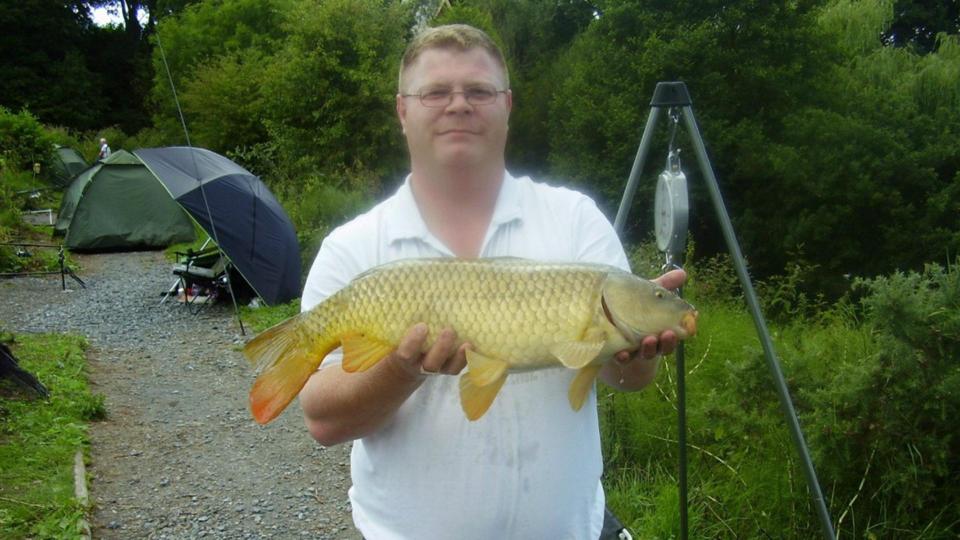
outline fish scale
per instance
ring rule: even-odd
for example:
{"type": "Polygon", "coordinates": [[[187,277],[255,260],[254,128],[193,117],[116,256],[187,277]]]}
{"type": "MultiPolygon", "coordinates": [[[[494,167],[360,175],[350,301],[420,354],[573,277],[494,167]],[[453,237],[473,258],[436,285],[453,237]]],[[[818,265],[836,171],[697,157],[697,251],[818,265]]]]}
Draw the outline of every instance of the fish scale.
{"type": "Polygon", "coordinates": [[[469,341],[468,370],[460,379],[461,402],[469,419],[476,419],[486,411],[510,372],[557,366],[580,370],[569,392],[572,407],[579,409],[603,362],[620,350],[637,348],[642,337],[671,329],[681,337],[694,333],[696,313],[685,301],[653,283],[610,266],[591,264],[547,263],[516,259],[410,259],[377,267],[364,273],[316,307],[260,334],[245,346],[245,355],[263,368],[251,391],[251,405],[255,418],[263,424],[278,415],[305,383],[326,354],[342,344],[344,351],[343,370],[363,371],[391,353],[413,325],[423,322],[429,328],[422,352],[431,347],[444,327],[454,328],[461,343],[469,341]]]}
{"type": "Polygon", "coordinates": [[[488,265],[482,266],[467,261],[452,263],[442,260],[431,263],[401,266],[394,272],[378,272],[360,277],[347,296],[350,316],[341,320],[342,328],[358,328],[363,334],[396,344],[411,326],[419,322],[425,322],[430,330],[423,351],[432,345],[440,331],[447,326],[457,329],[460,341],[468,341],[477,349],[498,358],[510,359],[515,369],[550,362],[547,346],[558,341],[578,339],[588,323],[599,292],[597,285],[602,276],[595,271],[544,271],[540,265],[518,264],[508,268],[488,265]],[[522,333],[510,331],[517,326],[529,330],[522,333]],[[430,278],[424,283],[424,273],[430,278]],[[540,279],[529,279],[534,274],[540,279]]]}

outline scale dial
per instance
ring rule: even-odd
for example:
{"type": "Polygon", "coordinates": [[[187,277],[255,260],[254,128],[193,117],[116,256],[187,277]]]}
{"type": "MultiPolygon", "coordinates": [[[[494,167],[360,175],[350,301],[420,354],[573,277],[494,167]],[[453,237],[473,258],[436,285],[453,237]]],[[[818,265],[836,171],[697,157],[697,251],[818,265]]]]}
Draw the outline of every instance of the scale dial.
{"type": "Polygon", "coordinates": [[[658,250],[674,255],[682,255],[687,234],[688,220],[688,204],[686,178],[682,171],[673,171],[669,169],[662,172],[659,176],[655,196],[655,234],[658,250]]]}

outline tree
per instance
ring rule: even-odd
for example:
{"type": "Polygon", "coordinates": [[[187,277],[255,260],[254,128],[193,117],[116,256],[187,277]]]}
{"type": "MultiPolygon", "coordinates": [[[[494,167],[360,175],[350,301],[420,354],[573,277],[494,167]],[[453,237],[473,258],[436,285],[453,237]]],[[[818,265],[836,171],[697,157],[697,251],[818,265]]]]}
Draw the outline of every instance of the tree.
{"type": "Polygon", "coordinates": [[[223,0],[191,5],[178,14],[165,17],[158,25],[155,41],[159,46],[153,50],[153,82],[150,93],[154,125],[169,140],[185,142],[170,80],[178,92],[189,129],[201,137],[196,143],[220,152],[233,149],[236,144],[249,144],[262,141],[265,132],[260,122],[260,112],[249,108],[258,101],[263,70],[251,68],[280,49],[284,35],[282,24],[292,2],[285,0],[223,0]],[[236,127],[238,123],[256,127],[253,132],[240,132],[222,129],[217,113],[227,113],[228,127],[236,127]],[[218,73],[219,68],[225,69],[230,73],[218,73]],[[215,138],[206,137],[219,133],[215,138]]]}
{"type": "Polygon", "coordinates": [[[153,32],[157,22],[163,18],[180,12],[188,6],[196,3],[200,0],[85,0],[85,4],[92,8],[99,7],[105,8],[110,12],[121,17],[123,29],[131,44],[143,40],[153,32]],[[146,23],[141,23],[140,18],[144,14],[147,18],[146,23]]]}
{"type": "Polygon", "coordinates": [[[900,47],[910,47],[916,52],[923,54],[935,51],[937,46],[937,37],[938,33],[957,34],[960,30],[960,3],[956,0],[896,0],[893,9],[893,20],[882,36],[883,42],[900,47]]]}
{"type": "Polygon", "coordinates": [[[84,5],[80,0],[56,2],[41,0],[25,0],[21,2],[7,2],[0,9],[0,74],[0,105],[15,110],[27,107],[41,122],[79,128],[92,128],[105,108],[102,102],[91,98],[100,84],[100,79],[88,66],[86,52],[81,45],[91,33],[92,25],[87,17],[84,5]]]}
{"type": "MultiPolygon", "coordinates": [[[[783,133],[782,118],[807,100],[817,99],[814,85],[828,60],[814,30],[813,5],[807,2],[743,0],[737,1],[663,1],[647,2],[608,1],[599,4],[599,16],[579,35],[556,69],[562,76],[550,100],[550,163],[557,176],[570,179],[597,196],[609,213],[621,196],[649,111],[649,100],[657,81],[684,80],[692,95],[697,116],[715,168],[722,181],[734,216],[740,213],[745,194],[753,190],[766,190],[773,180],[749,162],[753,148],[764,148],[783,133]]],[[[645,182],[634,201],[633,221],[628,226],[628,239],[640,241],[652,231],[652,215],[649,209],[654,182],[645,182]]],[[[695,215],[692,227],[699,246],[706,254],[724,250],[718,227],[702,212],[695,215]]],[[[644,178],[651,178],[662,169],[664,153],[649,158],[644,178]]],[[[700,183],[692,183],[695,208],[710,208],[700,183]]],[[[691,177],[699,173],[691,152],[683,161],[691,177]]],[[[664,133],[658,133],[658,148],[666,148],[664,133]]]]}
{"type": "Polygon", "coordinates": [[[511,86],[517,106],[511,114],[511,128],[507,159],[511,170],[516,173],[529,173],[541,176],[548,173],[549,140],[547,126],[549,122],[549,99],[545,99],[563,79],[563,74],[555,71],[557,60],[575,39],[596,18],[596,7],[592,2],[581,0],[564,0],[552,2],[533,0],[474,0],[458,2],[451,8],[444,11],[436,23],[459,21],[471,22],[465,12],[469,10],[484,14],[489,22],[489,30],[501,42],[511,73],[511,86]]]}
{"type": "Polygon", "coordinates": [[[396,71],[408,30],[413,26],[413,13],[403,3],[378,0],[330,0],[318,6],[310,0],[298,2],[287,14],[288,36],[282,48],[272,57],[264,78],[263,94],[270,97],[265,104],[264,122],[278,151],[285,156],[294,176],[313,172],[370,171],[377,176],[396,173],[402,167],[403,155],[398,123],[395,117],[396,71]]]}

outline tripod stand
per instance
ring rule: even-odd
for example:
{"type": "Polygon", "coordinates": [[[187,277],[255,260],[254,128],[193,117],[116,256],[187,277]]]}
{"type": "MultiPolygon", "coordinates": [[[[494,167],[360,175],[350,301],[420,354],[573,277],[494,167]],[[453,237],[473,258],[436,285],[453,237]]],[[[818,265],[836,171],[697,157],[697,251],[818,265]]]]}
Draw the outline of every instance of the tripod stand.
{"type": "MultiPolygon", "coordinates": [[[[663,108],[679,109],[682,114],[729,251],[755,325],[794,444],[802,462],[805,478],[820,521],[823,537],[828,540],[833,540],[835,536],[832,524],[786,383],[753,287],[744,260],[694,117],[690,96],[684,82],[659,82],[656,87],[650,106],[650,112],[616,218],[614,226],[619,235],[622,231],[651,142],[654,127],[663,108]]],[[[683,346],[681,341],[677,349],[679,456],[680,528],[680,539],[687,539],[686,435],[683,346]]],[[[658,214],[662,209],[667,217],[678,219],[677,214],[682,214],[683,236],[686,228],[686,207],[677,213],[674,208],[658,208],[658,214]]],[[[668,263],[678,255],[675,241],[666,251],[668,263]]],[[[663,244],[658,237],[659,246],[663,244]]]]}

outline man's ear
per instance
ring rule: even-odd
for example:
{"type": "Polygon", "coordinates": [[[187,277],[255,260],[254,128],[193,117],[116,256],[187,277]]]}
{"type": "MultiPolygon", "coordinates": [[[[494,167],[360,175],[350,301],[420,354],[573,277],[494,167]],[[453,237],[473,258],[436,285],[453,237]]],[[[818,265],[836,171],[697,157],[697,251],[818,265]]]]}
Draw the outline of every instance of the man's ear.
{"type": "Polygon", "coordinates": [[[406,117],[405,119],[406,111],[406,103],[403,97],[398,93],[396,96],[396,110],[398,118],[401,124],[402,132],[405,133],[406,117]]]}

